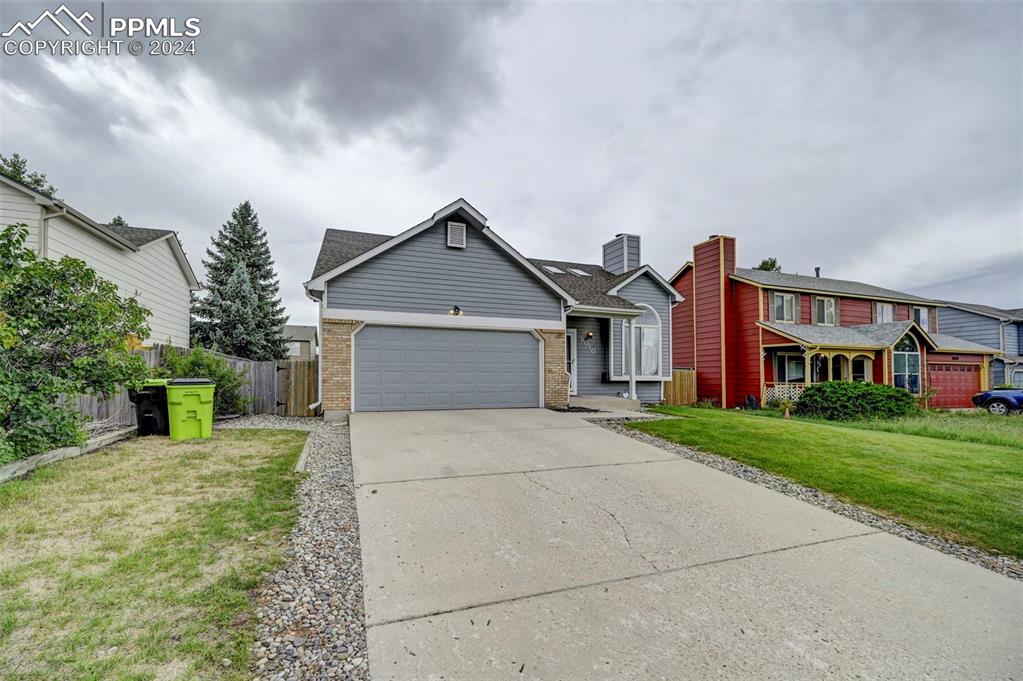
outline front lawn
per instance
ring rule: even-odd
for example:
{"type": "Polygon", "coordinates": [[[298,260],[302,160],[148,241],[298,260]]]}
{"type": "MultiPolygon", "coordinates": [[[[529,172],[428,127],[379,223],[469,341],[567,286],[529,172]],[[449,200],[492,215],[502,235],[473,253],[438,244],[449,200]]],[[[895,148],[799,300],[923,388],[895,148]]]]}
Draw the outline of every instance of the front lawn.
{"type": "Polygon", "coordinates": [[[307,437],[305,432],[264,430],[215,431],[212,441],[172,442],[167,438],[139,438],[84,457],[42,468],[30,478],[0,485],[0,679],[247,679],[248,652],[254,636],[254,606],[250,593],[280,560],[281,543],[297,519],[294,465],[307,437]]]}
{"type": "MultiPolygon", "coordinates": [[[[901,418],[852,421],[842,424],[852,427],[951,440],[1012,447],[1023,450],[1023,418],[1015,415],[1000,416],[977,410],[960,412],[934,411],[925,411],[915,415],[901,418]]],[[[778,410],[764,409],[751,414],[781,418],[782,412],[778,410]]],[[[801,421],[805,418],[793,416],[801,421]]]]}
{"type": "Polygon", "coordinates": [[[930,533],[996,552],[1023,558],[1023,448],[955,441],[937,437],[873,430],[862,427],[796,419],[782,420],[733,411],[660,406],[656,411],[680,417],[676,419],[631,423],[629,427],[675,442],[722,455],[830,493],[843,500],[863,506],[930,533]]]}

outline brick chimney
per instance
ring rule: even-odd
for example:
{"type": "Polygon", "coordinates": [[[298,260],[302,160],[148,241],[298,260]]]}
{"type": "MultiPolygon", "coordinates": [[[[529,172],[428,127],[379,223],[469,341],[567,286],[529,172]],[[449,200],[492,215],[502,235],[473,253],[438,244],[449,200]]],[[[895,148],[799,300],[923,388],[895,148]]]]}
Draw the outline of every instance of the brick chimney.
{"type": "Polygon", "coordinates": [[[705,241],[695,245],[693,251],[695,315],[695,362],[697,370],[697,393],[701,399],[713,399],[721,406],[726,406],[730,398],[727,394],[727,312],[730,308],[731,287],[728,282],[728,275],[736,272],[735,237],[713,235],[705,241]]]}
{"type": "Polygon", "coordinates": [[[623,233],[615,235],[614,239],[603,245],[603,268],[613,273],[620,274],[638,268],[641,262],[640,253],[640,237],[636,235],[623,233]]]}

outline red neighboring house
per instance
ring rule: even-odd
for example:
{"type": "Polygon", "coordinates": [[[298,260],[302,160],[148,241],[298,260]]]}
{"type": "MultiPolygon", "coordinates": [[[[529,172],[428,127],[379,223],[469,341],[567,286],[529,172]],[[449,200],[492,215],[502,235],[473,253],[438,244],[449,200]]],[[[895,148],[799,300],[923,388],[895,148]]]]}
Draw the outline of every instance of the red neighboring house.
{"type": "Polygon", "coordinates": [[[745,405],[750,396],[760,402],[796,399],[808,383],[838,380],[874,382],[904,387],[918,395],[929,389],[937,391],[928,403],[934,407],[970,407],[972,394],[989,388],[989,366],[999,350],[940,333],[939,303],[912,295],[857,282],[736,267],[736,240],[729,236],[713,236],[693,247],[693,260],[684,264],[669,281],[685,299],[673,309],[673,367],[696,369],[698,396],[729,408],[745,405]]]}

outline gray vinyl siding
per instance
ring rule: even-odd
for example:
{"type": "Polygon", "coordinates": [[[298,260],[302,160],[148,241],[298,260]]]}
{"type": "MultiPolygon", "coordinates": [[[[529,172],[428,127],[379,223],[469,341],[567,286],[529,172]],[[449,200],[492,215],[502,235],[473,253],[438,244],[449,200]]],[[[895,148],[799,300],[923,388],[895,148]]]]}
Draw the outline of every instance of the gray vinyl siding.
{"type": "Polygon", "coordinates": [[[1023,346],[1023,323],[1011,323],[1006,325],[1004,333],[1005,341],[1005,346],[1004,350],[1007,355],[1017,356],[1021,355],[1021,346],[1023,346]]]}
{"type": "Polygon", "coordinates": [[[460,306],[467,316],[561,320],[562,300],[488,239],[471,227],[467,227],[467,246],[463,249],[446,247],[446,222],[436,225],[326,283],[327,307],[418,313],[446,314],[454,305],[460,306]]]}
{"type": "MultiPolygon", "coordinates": [[[[606,339],[609,328],[609,320],[589,317],[567,317],[567,328],[577,330],[577,394],[581,396],[614,396],[628,391],[628,381],[603,382],[602,377],[608,369],[608,348],[606,339]],[[593,332],[594,336],[588,347],[584,336],[588,332],[593,332]]],[[[661,401],[661,383],[657,381],[637,381],[637,395],[642,402],[652,403],[661,401]]]]}
{"type": "MultiPolygon", "coordinates": [[[[661,328],[661,376],[669,379],[671,375],[671,331],[670,314],[671,302],[668,293],[649,276],[645,274],[619,291],[619,295],[633,303],[648,305],[654,309],[660,318],[661,328]]],[[[625,370],[622,364],[621,345],[623,322],[619,320],[612,320],[613,347],[614,351],[611,361],[616,376],[624,375],[625,370]]]]}
{"type": "Polygon", "coordinates": [[[615,274],[622,274],[625,270],[625,263],[623,243],[621,239],[617,238],[603,246],[603,268],[615,274]]]}
{"type": "Polygon", "coordinates": [[[630,271],[639,267],[641,262],[640,241],[640,236],[628,235],[626,237],[628,249],[627,254],[626,271],[630,271]]]}
{"type": "Polygon", "coordinates": [[[1001,335],[1000,328],[1001,324],[997,319],[949,307],[941,309],[939,323],[939,329],[941,333],[947,334],[997,349],[1001,349],[1001,335]]]}

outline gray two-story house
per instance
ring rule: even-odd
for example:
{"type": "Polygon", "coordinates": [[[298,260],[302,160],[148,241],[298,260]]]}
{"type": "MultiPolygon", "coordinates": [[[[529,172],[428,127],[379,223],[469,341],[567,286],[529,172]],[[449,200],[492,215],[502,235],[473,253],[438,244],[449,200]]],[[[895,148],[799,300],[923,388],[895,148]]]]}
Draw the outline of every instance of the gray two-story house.
{"type": "Polygon", "coordinates": [[[661,400],[664,382],[671,380],[671,308],[683,298],[652,268],[641,264],[639,236],[621,233],[604,245],[601,265],[524,257],[490,228],[484,215],[460,198],[419,224],[395,235],[327,229],[311,278],[305,285],[307,295],[319,303],[321,407],[326,418],[339,418],[352,411],[538,407],[565,409],[571,395],[622,396],[647,403],[661,400]]]}
{"type": "Polygon", "coordinates": [[[991,385],[1007,384],[1023,388],[1023,308],[1008,310],[979,304],[944,301],[947,306],[940,314],[940,331],[999,350],[1005,354],[994,359],[991,366],[991,385]]]}

